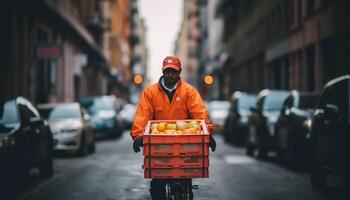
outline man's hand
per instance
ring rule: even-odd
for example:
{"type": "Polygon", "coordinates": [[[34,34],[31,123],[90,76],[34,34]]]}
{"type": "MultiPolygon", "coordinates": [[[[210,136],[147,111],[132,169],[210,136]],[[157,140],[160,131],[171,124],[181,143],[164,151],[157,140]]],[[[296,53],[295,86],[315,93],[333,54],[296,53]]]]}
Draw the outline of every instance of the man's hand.
{"type": "Polygon", "coordinates": [[[134,140],[133,147],[133,149],[135,153],[140,152],[140,147],[144,145],[143,144],[142,136],[138,137],[138,138],[134,140]]]}
{"type": "Polygon", "coordinates": [[[212,152],[214,152],[216,148],[216,142],[214,138],[212,137],[214,136],[210,136],[209,147],[211,148],[212,152]]]}

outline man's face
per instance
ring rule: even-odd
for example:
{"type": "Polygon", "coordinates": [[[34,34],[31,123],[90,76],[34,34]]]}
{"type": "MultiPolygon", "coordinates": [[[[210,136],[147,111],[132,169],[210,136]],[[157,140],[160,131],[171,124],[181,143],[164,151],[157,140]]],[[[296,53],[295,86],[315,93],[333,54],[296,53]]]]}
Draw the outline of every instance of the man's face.
{"type": "Polygon", "coordinates": [[[180,73],[181,73],[181,69],[178,71],[172,68],[168,68],[164,70],[163,69],[164,80],[166,84],[170,84],[170,85],[174,84],[178,81],[180,73]]]}

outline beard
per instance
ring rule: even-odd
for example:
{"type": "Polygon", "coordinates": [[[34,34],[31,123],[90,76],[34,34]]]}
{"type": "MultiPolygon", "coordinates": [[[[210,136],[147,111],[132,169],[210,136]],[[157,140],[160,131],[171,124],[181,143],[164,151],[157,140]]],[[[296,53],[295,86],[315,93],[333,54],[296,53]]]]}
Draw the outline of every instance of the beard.
{"type": "Polygon", "coordinates": [[[178,78],[164,77],[164,79],[165,83],[170,84],[175,84],[177,82],[178,78]]]}

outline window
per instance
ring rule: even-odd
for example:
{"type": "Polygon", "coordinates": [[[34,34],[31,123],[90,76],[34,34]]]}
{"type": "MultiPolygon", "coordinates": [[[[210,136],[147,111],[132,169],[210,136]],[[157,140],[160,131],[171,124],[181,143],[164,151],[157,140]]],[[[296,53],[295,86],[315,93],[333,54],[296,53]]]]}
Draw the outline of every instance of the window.
{"type": "Polygon", "coordinates": [[[78,119],[81,117],[81,113],[79,109],[79,106],[74,104],[66,104],[68,105],[63,104],[61,105],[56,105],[55,107],[51,108],[45,108],[41,109],[41,112],[44,118],[51,120],[68,119],[78,119]]]}
{"type": "MultiPolygon", "coordinates": [[[[240,111],[248,111],[250,108],[251,107],[255,105],[255,97],[247,96],[242,96],[240,100],[239,101],[239,105],[236,106],[238,106],[240,111]]],[[[238,100],[237,103],[238,105],[238,100]]]]}
{"type": "Polygon", "coordinates": [[[8,101],[0,102],[0,124],[6,124],[17,123],[18,121],[17,110],[16,106],[15,101],[11,100],[12,101],[8,101]]]}
{"type": "Polygon", "coordinates": [[[346,120],[348,116],[349,112],[349,80],[344,80],[330,86],[325,90],[321,99],[320,106],[318,106],[322,109],[324,109],[325,108],[327,104],[332,104],[338,106],[340,117],[344,120],[346,120]]]}
{"type": "Polygon", "coordinates": [[[288,94],[281,94],[277,93],[275,94],[269,94],[266,98],[266,100],[264,104],[264,110],[267,111],[277,111],[281,110],[282,106],[282,105],[288,94]]]}

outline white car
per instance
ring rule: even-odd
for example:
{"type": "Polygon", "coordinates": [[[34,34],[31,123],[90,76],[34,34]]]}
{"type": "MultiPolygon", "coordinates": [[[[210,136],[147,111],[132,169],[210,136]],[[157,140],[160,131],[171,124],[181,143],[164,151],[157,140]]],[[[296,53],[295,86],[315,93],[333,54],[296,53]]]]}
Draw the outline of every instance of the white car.
{"type": "Polygon", "coordinates": [[[54,145],[53,149],[56,151],[64,151],[73,152],[77,153],[81,155],[85,155],[88,151],[91,152],[95,152],[95,142],[93,130],[90,120],[87,115],[83,110],[81,106],[77,103],[63,103],[61,104],[49,104],[39,105],[38,108],[43,117],[47,119],[54,137],[54,145]]]}
{"type": "Polygon", "coordinates": [[[218,101],[217,100],[213,101],[207,102],[207,106],[209,114],[209,116],[216,130],[217,131],[221,131],[224,125],[225,120],[228,115],[230,106],[230,102],[228,101],[218,101]]]}
{"type": "Polygon", "coordinates": [[[131,128],[131,126],[133,122],[136,111],[136,105],[132,104],[125,104],[119,114],[120,118],[122,119],[125,124],[126,128],[131,128]]]}

